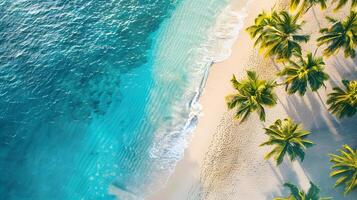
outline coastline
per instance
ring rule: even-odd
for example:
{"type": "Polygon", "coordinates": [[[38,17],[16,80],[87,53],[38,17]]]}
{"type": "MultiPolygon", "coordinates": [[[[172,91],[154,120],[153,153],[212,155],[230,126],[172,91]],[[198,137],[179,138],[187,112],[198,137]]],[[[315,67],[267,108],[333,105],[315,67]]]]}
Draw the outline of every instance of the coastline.
{"type": "MultiPolygon", "coordinates": [[[[244,21],[244,28],[241,30],[232,47],[232,54],[225,60],[219,63],[215,63],[211,66],[205,87],[199,101],[202,107],[202,114],[199,118],[196,128],[192,134],[192,138],[188,142],[188,146],[185,150],[184,157],[178,163],[165,188],[148,198],[153,200],[162,199],[169,199],[175,200],[192,198],[192,188],[200,188],[201,171],[204,165],[207,151],[212,146],[211,142],[217,131],[217,126],[221,124],[222,118],[227,112],[226,105],[224,99],[225,96],[233,91],[230,81],[233,73],[240,77],[245,76],[245,67],[237,67],[249,62],[250,58],[256,54],[253,47],[253,43],[249,36],[244,30],[248,23],[254,19],[262,9],[269,10],[274,4],[274,2],[263,2],[257,7],[251,2],[246,9],[250,11],[244,21]],[[250,50],[237,54],[241,48],[250,50]]],[[[238,10],[242,9],[242,5],[236,0],[231,3],[232,10],[238,10]]]]}
{"type": "MultiPolygon", "coordinates": [[[[285,194],[282,184],[288,181],[295,183],[306,189],[311,179],[320,186],[323,194],[332,196],[336,199],[342,198],[341,190],[333,188],[334,180],[328,177],[329,165],[327,154],[333,152],[345,143],[357,144],[356,138],[352,136],[357,128],[353,123],[356,117],[339,121],[332,117],[314,93],[309,92],[303,97],[292,95],[288,96],[282,87],[276,90],[280,102],[273,108],[268,109],[266,122],[262,123],[254,113],[249,120],[242,124],[233,119],[233,111],[227,111],[224,97],[234,91],[229,81],[234,73],[238,79],[245,77],[245,70],[254,69],[263,78],[273,79],[278,67],[268,58],[263,58],[253,46],[253,41],[244,30],[247,26],[251,25],[255,18],[262,10],[269,11],[277,3],[282,8],[288,1],[280,0],[269,2],[258,0],[254,0],[247,6],[248,14],[244,21],[244,27],[240,32],[232,48],[232,53],[229,58],[212,66],[202,95],[199,101],[202,106],[203,115],[199,119],[198,123],[183,157],[179,162],[164,188],[149,198],[153,200],[162,199],[178,200],[187,199],[231,199],[250,200],[270,199],[285,194]],[[284,118],[288,116],[303,124],[305,128],[313,131],[312,140],[318,144],[307,152],[307,156],[304,163],[284,161],[282,165],[277,168],[273,162],[263,160],[264,155],[270,148],[257,147],[266,139],[261,127],[268,126],[278,118],[284,118]]],[[[330,92],[332,87],[340,84],[341,78],[356,78],[356,68],[352,59],[346,59],[340,54],[325,60],[326,70],[330,75],[326,90],[321,89],[319,92],[325,102],[326,94],[330,92]],[[340,59],[344,59],[345,63],[341,63],[340,59]]],[[[328,23],[324,19],[325,14],[337,14],[328,9],[323,12],[316,8],[305,15],[304,20],[309,22],[302,28],[304,32],[312,35],[311,42],[303,46],[304,51],[313,51],[317,45],[311,45],[318,35],[318,26],[326,27],[328,23]]],[[[233,0],[231,4],[233,8],[241,9],[238,0],[233,0]]],[[[352,194],[344,199],[352,199],[356,196],[352,194]]],[[[321,55],[320,50],[317,55],[321,55]]]]}

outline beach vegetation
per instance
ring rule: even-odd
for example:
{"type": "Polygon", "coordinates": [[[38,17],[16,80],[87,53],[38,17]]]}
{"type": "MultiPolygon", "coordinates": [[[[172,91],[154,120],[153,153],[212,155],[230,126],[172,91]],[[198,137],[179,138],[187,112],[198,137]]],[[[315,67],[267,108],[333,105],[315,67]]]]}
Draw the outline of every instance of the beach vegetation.
{"type": "MultiPolygon", "coordinates": [[[[282,62],[284,68],[276,74],[283,78],[283,82],[279,84],[271,82],[273,88],[279,85],[285,85],[285,90],[290,94],[304,95],[308,89],[318,94],[321,101],[318,91],[322,86],[326,88],[325,83],[329,78],[328,74],[324,71],[325,65],[323,58],[315,55],[319,48],[323,46],[322,55],[328,57],[336,54],[341,50],[346,58],[352,58],[356,57],[357,39],[357,13],[355,9],[357,5],[357,0],[333,0],[332,4],[336,5],[335,12],[351,2],[351,8],[349,15],[343,20],[327,16],[326,18],[332,26],[320,29],[321,36],[317,40],[317,48],[314,54],[309,52],[303,57],[301,44],[309,41],[310,35],[300,33],[305,22],[301,20],[301,16],[315,6],[319,5],[321,9],[327,8],[327,0],[290,0],[290,10],[296,11],[295,15],[285,11],[262,12],[254,21],[254,25],[250,26],[246,30],[255,41],[253,45],[259,47],[259,52],[271,57],[276,61],[282,62]]],[[[265,155],[266,160],[273,158],[277,165],[281,164],[287,155],[291,161],[299,159],[303,162],[306,149],[315,144],[306,138],[311,134],[299,124],[289,118],[283,120],[279,119],[267,128],[264,128],[265,134],[270,138],[259,146],[273,146],[272,150],[265,155]]],[[[357,150],[345,144],[338,154],[330,154],[330,160],[333,164],[330,176],[337,178],[335,187],[343,185],[345,196],[357,187],[357,150]]],[[[328,94],[327,103],[329,107],[328,110],[338,118],[351,117],[357,112],[357,80],[342,80],[344,88],[334,87],[332,92],[328,94]]],[[[232,83],[239,95],[231,95],[226,98],[229,109],[238,107],[236,116],[244,121],[253,111],[257,111],[264,122],[265,114],[264,107],[256,103],[256,93],[252,86],[246,87],[248,92],[240,92],[244,86],[233,75],[232,83]]],[[[285,183],[284,186],[290,189],[290,195],[285,198],[274,198],[274,200],[326,200],[332,198],[320,197],[320,188],[311,182],[307,193],[291,183],[285,183]]]]}
{"type": "Polygon", "coordinates": [[[349,15],[345,20],[341,20],[335,19],[331,17],[326,18],[333,24],[330,28],[326,28],[319,30],[323,35],[317,39],[319,46],[326,44],[328,46],[324,49],[323,54],[328,57],[336,53],[338,53],[339,49],[343,48],[345,57],[350,57],[354,58],[356,54],[357,40],[357,12],[351,11],[349,15]]]}
{"type": "Polygon", "coordinates": [[[336,11],[340,9],[346,5],[346,3],[347,5],[349,1],[351,2],[351,9],[355,9],[357,6],[357,0],[338,0],[333,0],[333,3],[336,4],[337,4],[334,10],[336,11]]]}
{"type": "Polygon", "coordinates": [[[293,94],[297,92],[302,96],[304,95],[308,87],[313,91],[316,91],[323,86],[325,87],[324,82],[329,78],[328,74],[324,72],[324,66],[325,64],[322,57],[316,57],[311,54],[313,53],[308,53],[305,60],[301,55],[296,62],[291,60],[289,60],[288,64],[283,70],[278,73],[278,76],[284,77],[284,84],[286,85],[286,89],[289,94],[293,94]]]}
{"type": "Polygon", "coordinates": [[[273,150],[265,155],[265,159],[269,159],[273,156],[278,166],[281,164],[286,154],[289,156],[291,161],[297,160],[295,159],[299,157],[302,162],[305,156],[305,150],[314,144],[311,140],[306,139],[310,133],[309,131],[303,130],[300,124],[295,123],[289,118],[286,119],[282,120],[279,119],[274,122],[274,124],[265,129],[265,134],[269,137],[268,141],[264,142],[260,146],[270,145],[274,146],[273,150]]]}
{"type": "MultiPolygon", "coordinates": [[[[272,24],[272,13],[269,13],[264,11],[261,13],[255,18],[254,25],[251,26],[246,29],[246,30],[252,38],[256,38],[254,45],[255,46],[259,45],[262,42],[263,38],[263,34],[265,30],[266,27],[272,24]]],[[[275,16],[275,10],[273,13],[274,13],[275,16]]]]}
{"type": "Polygon", "coordinates": [[[235,116],[243,122],[249,117],[252,112],[257,112],[261,121],[265,121],[265,106],[273,106],[277,104],[277,97],[274,91],[276,84],[274,81],[266,80],[259,79],[258,75],[253,71],[247,71],[247,78],[238,82],[234,74],[231,82],[233,86],[237,93],[227,96],[226,99],[228,109],[238,108],[235,116]]]}
{"type": "Polygon", "coordinates": [[[290,194],[288,197],[282,198],[275,198],[272,200],[328,200],[333,198],[324,197],[320,197],[320,188],[316,185],[310,181],[310,187],[308,191],[306,192],[299,188],[295,185],[290,183],[285,183],[284,186],[288,188],[290,190],[290,194]]]}
{"type": "Polygon", "coordinates": [[[285,11],[276,12],[274,11],[271,15],[265,14],[265,18],[261,15],[262,19],[256,18],[256,23],[252,26],[247,28],[247,30],[255,40],[255,45],[259,45],[260,52],[264,52],[264,56],[270,56],[274,57],[278,61],[283,61],[287,60],[296,54],[301,54],[301,48],[300,43],[309,41],[309,35],[299,34],[299,32],[302,28],[303,22],[299,22],[299,15],[292,15],[285,11]]]}
{"type": "Polygon", "coordinates": [[[335,184],[335,188],[336,187],[340,185],[344,185],[344,193],[345,195],[349,193],[356,188],[357,184],[357,151],[356,149],[352,149],[351,147],[347,145],[343,145],[343,148],[339,150],[339,155],[334,154],[330,154],[330,161],[335,164],[332,167],[333,171],[330,174],[331,177],[336,177],[338,178],[335,184]]]}
{"type": "Polygon", "coordinates": [[[329,106],[329,111],[330,111],[338,118],[348,117],[352,117],[357,111],[357,80],[349,81],[351,80],[342,80],[343,85],[344,89],[337,87],[333,88],[333,92],[328,94],[328,98],[327,103],[329,106]]]}
{"type": "Polygon", "coordinates": [[[327,6],[327,0],[290,0],[290,10],[296,10],[296,9],[299,5],[301,2],[300,8],[298,13],[303,14],[305,13],[314,6],[319,4],[321,9],[325,9],[327,6]]]}

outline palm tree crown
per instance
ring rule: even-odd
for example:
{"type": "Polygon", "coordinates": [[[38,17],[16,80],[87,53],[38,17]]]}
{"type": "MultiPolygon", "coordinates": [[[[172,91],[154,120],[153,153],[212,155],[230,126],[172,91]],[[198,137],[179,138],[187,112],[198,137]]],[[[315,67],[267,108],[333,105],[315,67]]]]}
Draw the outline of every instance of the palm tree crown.
{"type": "Polygon", "coordinates": [[[350,146],[344,144],[343,149],[339,149],[340,155],[330,154],[330,161],[334,163],[332,167],[333,170],[330,174],[331,177],[338,177],[335,186],[338,186],[344,183],[345,187],[344,193],[346,194],[352,191],[357,185],[357,149],[353,150],[350,146]]]}
{"type": "MultiPolygon", "coordinates": [[[[337,1],[337,5],[335,9],[333,10],[337,11],[338,10],[347,4],[349,0],[333,0],[333,3],[336,3],[337,1]]],[[[354,9],[357,5],[357,0],[351,0],[351,8],[354,9]]]]}
{"type": "Polygon", "coordinates": [[[325,9],[327,6],[326,2],[328,1],[326,0],[290,0],[290,8],[291,10],[295,10],[297,8],[301,1],[302,1],[302,3],[300,11],[301,13],[306,12],[312,7],[318,4],[320,5],[321,9],[325,9]]]}
{"type": "Polygon", "coordinates": [[[320,191],[319,187],[314,184],[315,183],[310,182],[310,187],[307,193],[296,186],[290,183],[285,183],[284,186],[290,189],[290,194],[288,197],[284,198],[275,198],[272,200],[328,200],[332,198],[320,197],[320,194],[319,196],[320,191]]]}
{"type": "Polygon", "coordinates": [[[260,46],[260,50],[265,52],[265,56],[275,56],[279,60],[284,60],[289,59],[292,55],[296,53],[301,54],[301,47],[299,43],[306,42],[310,39],[308,35],[302,35],[297,33],[301,30],[302,23],[298,23],[299,15],[293,16],[284,10],[280,12],[273,12],[270,14],[263,13],[256,18],[255,25],[247,28],[247,30],[251,35],[251,36],[256,38],[255,44],[260,46]]]}
{"type": "Polygon", "coordinates": [[[239,82],[236,79],[234,75],[231,81],[233,86],[236,90],[236,94],[233,94],[226,97],[227,104],[229,109],[233,109],[233,108],[237,107],[236,117],[242,120],[241,122],[245,121],[250,114],[255,111],[259,114],[260,119],[263,121],[265,120],[265,113],[264,106],[274,106],[277,102],[277,97],[273,90],[276,86],[275,82],[271,81],[262,80],[258,78],[257,74],[253,71],[247,71],[248,78],[239,82]]]}
{"type": "Polygon", "coordinates": [[[333,88],[334,92],[328,94],[328,98],[327,103],[330,107],[329,108],[330,111],[339,118],[346,117],[344,116],[350,117],[354,115],[357,111],[357,80],[350,81],[348,80],[343,80],[342,82],[345,88],[346,89],[342,89],[338,87],[333,88]]]}
{"type": "Polygon", "coordinates": [[[341,21],[337,20],[330,17],[327,17],[328,20],[333,23],[332,27],[319,30],[322,34],[323,32],[323,36],[319,37],[317,41],[319,46],[327,43],[327,47],[324,51],[324,55],[329,56],[333,55],[333,54],[337,53],[340,48],[343,48],[345,57],[355,57],[356,54],[355,49],[357,46],[357,13],[352,11],[345,21],[341,21]]]}
{"type": "Polygon", "coordinates": [[[328,75],[324,71],[324,67],[325,63],[321,57],[315,57],[310,53],[307,54],[307,59],[299,58],[298,62],[289,61],[290,65],[284,68],[278,75],[285,77],[284,83],[286,84],[286,88],[289,94],[293,94],[293,93],[297,92],[301,95],[304,95],[306,91],[308,86],[310,87],[312,91],[316,91],[322,86],[324,86],[324,81],[328,80],[328,75]]]}
{"type": "Polygon", "coordinates": [[[283,120],[283,121],[279,119],[274,122],[275,123],[268,128],[265,128],[265,134],[269,136],[269,140],[259,146],[270,145],[275,145],[274,149],[265,156],[265,159],[269,159],[273,156],[277,163],[277,165],[281,164],[286,153],[287,153],[292,161],[299,157],[301,161],[303,161],[305,154],[304,150],[309,147],[313,145],[312,141],[306,139],[310,132],[302,129],[299,124],[294,123],[290,118],[288,118],[283,120]]]}
{"type": "MultiPolygon", "coordinates": [[[[272,24],[272,13],[267,13],[263,11],[263,12],[259,14],[255,21],[254,25],[251,26],[246,29],[246,30],[250,35],[252,38],[256,38],[255,44],[254,44],[255,46],[261,43],[261,42],[263,38],[263,34],[265,29],[268,25],[272,24]]],[[[275,13],[275,11],[272,12],[275,13]]]]}
{"type": "Polygon", "coordinates": [[[273,24],[270,26],[268,26],[264,33],[265,34],[261,44],[261,50],[265,50],[265,55],[275,56],[279,60],[284,60],[288,59],[295,53],[301,54],[301,46],[298,44],[301,42],[306,42],[310,39],[308,35],[299,35],[298,33],[301,29],[302,23],[298,23],[298,16],[293,16],[289,14],[289,13],[285,11],[281,11],[280,14],[276,13],[272,15],[273,19],[273,24]]]}

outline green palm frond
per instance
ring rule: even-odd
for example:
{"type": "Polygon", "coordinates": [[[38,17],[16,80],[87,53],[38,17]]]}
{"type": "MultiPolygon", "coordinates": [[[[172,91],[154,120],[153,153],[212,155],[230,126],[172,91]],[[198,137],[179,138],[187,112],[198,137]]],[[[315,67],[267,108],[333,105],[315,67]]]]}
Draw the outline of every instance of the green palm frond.
{"type": "Polygon", "coordinates": [[[321,9],[325,9],[327,6],[327,0],[290,0],[290,9],[293,10],[294,10],[299,6],[300,2],[302,2],[300,6],[299,13],[303,14],[304,13],[305,13],[312,7],[319,4],[321,9]]]}
{"type": "Polygon", "coordinates": [[[285,78],[284,83],[286,84],[286,88],[289,94],[292,94],[298,92],[302,96],[304,95],[308,86],[312,91],[316,91],[324,85],[324,81],[328,80],[329,77],[327,73],[324,72],[324,67],[325,63],[321,57],[315,57],[309,52],[304,60],[301,56],[298,62],[289,61],[289,65],[285,67],[282,71],[277,74],[285,78]]]}
{"type": "Polygon", "coordinates": [[[348,117],[352,117],[357,111],[357,80],[350,81],[346,80],[341,81],[346,89],[342,89],[338,87],[333,88],[334,92],[328,94],[328,98],[327,103],[329,106],[329,111],[331,111],[335,116],[339,118],[348,117]]]}
{"type": "Polygon", "coordinates": [[[251,36],[251,37],[255,39],[255,45],[259,45],[260,52],[264,52],[265,56],[275,56],[279,60],[283,61],[289,59],[293,55],[297,54],[301,54],[301,48],[300,43],[308,41],[310,37],[306,35],[299,34],[303,22],[299,22],[298,23],[299,19],[298,15],[294,16],[290,15],[288,12],[284,11],[277,12],[273,11],[274,12],[268,13],[262,12],[255,20],[255,24],[251,26],[246,29],[251,36]]]}
{"type": "Polygon", "coordinates": [[[292,161],[299,157],[302,162],[305,156],[305,149],[311,147],[314,143],[311,141],[306,139],[310,132],[302,129],[300,125],[295,123],[289,118],[282,120],[278,119],[269,128],[265,128],[265,134],[269,137],[268,141],[264,142],[259,146],[270,145],[274,145],[274,149],[265,156],[265,159],[268,159],[272,157],[276,160],[278,166],[281,164],[285,155],[288,154],[288,155],[292,161]]]}
{"type": "Polygon", "coordinates": [[[260,118],[260,120],[265,121],[265,106],[274,106],[277,102],[277,97],[274,91],[275,86],[276,88],[276,83],[272,81],[261,80],[254,71],[247,71],[247,79],[238,82],[234,74],[231,82],[236,92],[235,94],[229,95],[226,98],[227,105],[229,109],[237,108],[236,117],[241,120],[241,122],[245,121],[249,117],[252,112],[257,112],[260,118]]]}
{"type": "MultiPolygon", "coordinates": [[[[339,0],[333,0],[333,3],[337,4],[334,10],[336,11],[342,8],[343,7],[349,2],[349,0],[339,0]]],[[[351,0],[351,5],[351,9],[353,9],[357,7],[357,0],[351,0]]]]}
{"type": "Polygon", "coordinates": [[[300,0],[290,0],[290,6],[289,6],[291,10],[295,10],[298,6],[300,4],[300,0]]]}
{"type": "Polygon", "coordinates": [[[317,39],[319,46],[326,44],[327,46],[323,52],[326,57],[330,56],[338,52],[342,48],[344,49],[344,53],[345,57],[350,57],[354,58],[356,54],[357,40],[357,13],[352,11],[346,19],[342,21],[338,20],[328,17],[326,18],[332,23],[333,23],[332,27],[327,29],[325,28],[320,31],[323,35],[317,39]]]}
{"type": "Polygon", "coordinates": [[[314,184],[315,183],[310,182],[310,187],[307,193],[304,191],[300,189],[295,185],[290,183],[285,183],[284,186],[290,189],[290,194],[288,197],[282,198],[275,198],[272,200],[329,200],[332,198],[326,197],[320,197],[320,191],[319,187],[314,184]]]}
{"type": "Polygon", "coordinates": [[[298,23],[298,18],[289,14],[289,13],[285,11],[281,11],[280,13],[274,13],[272,18],[274,23],[270,26],[268,26],[264,32],[264,36],[262,41],[260,45],[260,51],[264,51],[265,56],[275,56],[279,60],[285,60],[289,59],[292,55],[296,53],[301,54],[301,47],[299,43],[306,42],[310,39],[308,35],[303,35],[297,34],[301,28],[302,23],[298,23]]]}
{"type": "Polygon", "coordinates": [[[336,182],[335,187],[340,185],[344,185],[345,188],[344,193],[345,195],[352,191],[352,190],[356,188],[357,184],[357,150],[355,149],[353,150],[350,146],[346,145],[343,145],[343,149],[339,149],[340,155],[330,154],[330,161],[335,164],[332,167],[333,171],[330,174],[331,177],[336,177],[338,178],[336,182]]]}
{"type": "Polygon", "coordinates": [[[271,18],[271,14],[263,11],[263,12],[259,14],[257,18],[255,18],[254,25],[251,26],[246,29],[246,30],[250,35],[253,39],[254,38],[259,34],[261,34],[265,27],[265,26],[270,24],[271,22],[270,23],[271,18]]]}
{"type": "Polygon", "coordinates": [[[259,14],[257,18],[255,19],[254,24],[246,29],[246,30],[252,38],[256,38],[254,45],[256,46],[260,44],[263,39],[263,34],[267,26],[270,26],[268,25],[272,24],[272,13],[267,13],[263,11],[263,12],[259,14]]]}

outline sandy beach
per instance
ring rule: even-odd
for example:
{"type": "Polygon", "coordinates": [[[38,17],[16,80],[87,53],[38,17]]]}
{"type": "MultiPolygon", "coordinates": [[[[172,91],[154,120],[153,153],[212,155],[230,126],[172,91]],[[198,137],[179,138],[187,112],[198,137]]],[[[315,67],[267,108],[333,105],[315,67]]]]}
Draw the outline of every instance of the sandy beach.
{"type": "MultiPolygon", "coordinates": [[[[357,198],[356,191],[347,196],[343,197],[341,188],[333,188],[335,179],[329,177],[330,165],[328,153],[333,153],[344,144],[357,145],[357,117],[340,120],[335,119],[328,111],[316,93],[309,92],[303,97],[296,95],[288,95],[281,86],[276,91],[280,101],[275,107],[267,109],[267,117],[266,122],[260,122],[258,117],[254,114],[245,122],[241,124],[233,118],[234,111],[228,111],[223,97],[234,92],[230,80],[234,73],[238,79],[244,78],[248,69],[257,71],[261,78],[274,79],[277,70],[283,66],[278,66],[269,58],[264,58],[253,46],[253,41],[243,29],[253,24],[254,19],[262,10],[269,11],[273,6],[277,9],[285,9],[288,1],[279,1],[253,0],[245,8],[248,13],[244,25],[233,47],[231,56],[226,60],[212,66],[203,94],[200,100],[202,107],[202,115],[185,152],[184,158],[179,162],[174,172],[163,189],[147,199],[156,200],[212,199],[219,200],[237,199],[242,200],[266,200],[286,194],[282,184],[288,181],[296,184],[305,189],[309,187],[309,180],[320,186],[322,196],[330,196],[339,199],[353,200],[357,198]],[[317,144],[308,150],[304,162],[291,162],[287,159],[278,167],[271,161],[263,160],[264,154],[271,148],[258,146],[267,139],[262,128],[268,126],[277,119],[282,119],[289,116],[297,122],[302,123],[305,129],[311,130],[312,133],[310,139],[317,144]]],[[[330,76],[326,89],[320,89],[319,93],[325,103],[327,93],[331,92],[333,86],[341,86],[340,79],[357,79],[357,59],[345,59],[341,52],[337,55],[325,60],[326,71],[330,76]]],[[[303,32],[311,35],[310,43],[303,45],[304,52],[315,51],[316,47],[316,39],[319,35],[319,27],[329,27],[328,23],[323,16],[330,15],[341,17],[348,15],[347,8],[337,13],[332,12],[330,8],[322,12],[317,5],[302,18],[307,22],[303,27],[303,32]]],[[[231,7],[237,10],[243,9],[238,0],[232,0],[231,7]]],[[[319,50],[316,55],[322,55],[319,50]]]]}

